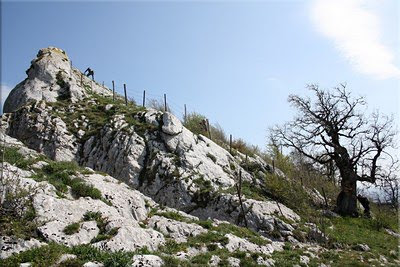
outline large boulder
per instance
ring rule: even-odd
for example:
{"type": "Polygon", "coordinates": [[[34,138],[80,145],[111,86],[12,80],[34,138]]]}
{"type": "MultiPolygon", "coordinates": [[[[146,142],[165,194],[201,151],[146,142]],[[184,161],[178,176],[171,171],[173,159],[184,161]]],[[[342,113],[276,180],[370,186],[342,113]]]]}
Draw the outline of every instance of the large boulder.
{"type": "Polygon", "coordinates": [[[84,88],[85,85],[90,86],[92,91],[107,95],[112,94],[109,90],[90,80],[79,71],[72,67],[72,63],[68,57],[65,51],[54,47],[49,47],[40,50],[35,59],[32,60],[30,68],[26,72],[28,77],[14,88],[10,93],[4,104],[4,113],[12,112],[29,102],[43,100],[49,102],[55,102],[59,99],[63,99],[67,98],[74,102],[78,101],[88,94],[84,88]]]}

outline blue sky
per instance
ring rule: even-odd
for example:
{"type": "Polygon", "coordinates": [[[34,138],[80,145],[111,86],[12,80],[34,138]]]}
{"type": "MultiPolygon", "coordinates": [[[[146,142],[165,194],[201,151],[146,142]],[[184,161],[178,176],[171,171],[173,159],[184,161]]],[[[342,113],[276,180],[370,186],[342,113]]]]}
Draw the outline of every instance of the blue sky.
{"type": "Polygon", "coordinates": [[[165,92],[175,114],[181,116],[185,103],[189,112],[196,111],[209,117],[211,123],[219,123],[227,133],[265,148],[268,127],[290,120],[294,113],[287,102],[288,94],[307,95],[306,84],[316,83],[325,88],[331,88],[344,81],[355,95],[362,95],[366,97],[370,110],[379,109],[384,113],[393,114],[399,119],[400,41],[399,27],[400,1],[337,0],[339,1],[319,1],[264,1],[248,2],[242,1],[194,2],[190,1],[168,2],[60,2],[2,2],[1,27],[1,84],[3,101],[9,90],[26,77],[25,71],[40,48],[54,46],[65,49],[74,65],[83,71],[89,66],[95,70],[97,80],[110,86],[112,80],[116,80],[117,90],[121,91],[123,82],[127,84],[128,94],[139,100],[144,88],[150,98],[161,98],[165,92]]]}

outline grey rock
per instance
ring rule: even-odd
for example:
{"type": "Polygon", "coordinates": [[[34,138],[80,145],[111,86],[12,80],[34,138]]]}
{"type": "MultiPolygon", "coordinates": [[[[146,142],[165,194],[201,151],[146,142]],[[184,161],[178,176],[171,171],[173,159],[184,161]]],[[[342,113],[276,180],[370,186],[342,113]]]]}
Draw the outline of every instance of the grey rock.
{"type": "Polygon", "coordinates": [[[275,266],[275,260],[271,259],[264,259],[263,257],[259,256],[257,259],[257,264],[262,266],[266,266],[270,267],[275,266]]]}
{"type": "Polygon", "coordinates": [[[85,84],[91,87],[92,91],[106,95],[111,95],[110,91],[90,80],[76,69],[71,66],[71,62],[65,52],[59,48],[49,47],[40,50],[36,58],[32,60],[31,65],[27,72],[28,77],[14,88],[10,93],[4,104],[4,113],[12,112],[29,102],[44,100],[47,102],[56,102],[58,98],[68,97],[73,103],[87,95],[87,93],[80,84],[81,78],[85,84]]]}
{"type": "Polygon", "coordinates": [[[104,264],[97,262],[87,262],[82,266],[85,267],[103,267],[104,265],[104,264]]]}
{"type": "Polygon", "coordinates": [[[357,244],[353,246],[353,249],[358,251],[362,251],[366,252],[371,250],[370,249],[368,245],[366,244],[357,244]]]}
{"type": "Polygon", "coordinates": [[[271,254],[275,250],[273,246],[270,244],[268,244],[264,246],[257,245],[248,241],[248,240],[241,238],[238,237],[231,234],[227,234],[225,235],[228,239],[228,243],[225,247],[228,251],[232,252],[237,250],[247,252],[256,253],[260,253],[266,255],[271,254]]]}
{"type": "Polygon", "coordinates": [[[305,256],[306,255],[301,255],[300,258],[300,263],[305,264],[303,265],[308,265],[308,264],[310,261],[309,257],[305,256]]]}
{"type": "Polygon", "coordinates": [[[189,223],[181,222],[166,218],[158,216],[154,216],[150,218],[148,225],[149,227],[159,231],[164,234],[169,236],[174,239],[175,242],[180,243],[186,242],[188,237],[193,236],[199,235],[208,231],[198,225],[193,223],[189,223]]]}
{"type": "Polygon", "coordinates": [[[332,211],[328,210],[324,210],[321,212],[323,216],[330,218],[337,218],[341,216],[336,213],[332,211]]]}
{"type": "Polygon", "coordinates": [[[318,243],[325,243],[329,241],[329,238],[321,231],[318,228],[315,224],[310,223],[306,223],[306,227],[307,225],[310,229],[308,233],[307,239],[318,243]]]}
{"type": "Polygon", "coordinates": [[[235,267],[239,267],[240,265],[240,259],[232,257],[228,257],[228,262],[230,266],[235,267]]]}
{"type": "Polygon", "coordinates": [[[132,260],[133,262],[132,267],[159,267],[163,266],[164,262],[161,258],[155,255],[135,255],[132,260]]]}
{"type": "Polygon", "coordinates": [[[26,240],[5,236],[1,236],[0,239],[0,259],[4,259],[10,256],[15,253],[19,253],[30,249],[40,247],[46,244],[37,240],[32,238],[28,240],[26,240]]]}
{"type": "Polygon", "coordinates": [[[400,238],[400,234],[395,232],[390,229],[385,228],[385,232],[388,233],[388,234],[393,236],[397,238],[400,238]]]}
{"type": "MultiPolygon", "coordinates": [[[[65,199],[57,199],[54,188],[47,183],[47,189],[36,196],[34,202],[43,235],[52,240],[70,245],[85,243],[96,233],[95,226],[86,231],[84,227],[77,233],[67,237],[61,230],[68,224],[81,221],[83,214],[88,211],[98,211],[109,220],[109,227],[119,227],[118,234],[109,240],[101,241],[95,246],[104,246],[111,250],[124,249],[132,250],[145,245],[154,250],[165,241],[162,234],[151,229],[141,229],[138,223],[146,220],[150,209],[158,204],[179,210],[202,219],[216,219],[236,224],[240,211],[238,196],[222,192],[233,189],[237,181],[238,172],[242,172],[242,180],[251,183],[255,186],[265,183],[264,175],[273,172],[283,178],[287,179],[280,170],[269,165],[258,156],[248,157],[248,162],[256,166],[259,171],[255,173],[248,172],[240,166],[247,157],[239,152],[234,158],[228,151],[205,136],[194,134],[184,127],[177,117],[170,113],[157,111],[153,109],[137,112],[131,119],[122,114],[113,115],[93,136],[87,136],[93,129],[90,115],[80,114],[71,123],[58,116],[63,113],[79,112],[83,107],[77,102],[85,100],[85,105],[101,105],[95,98],[88,98],[93,92],[105,96],[112,96],[112,91],[83,76],[78,70],[71,67],[71,63],[65,52],[52,47],[41,50],[28,71],[28,78],[14,89],[7,100],[7,112],[0,120],[1,129],[9,135],[23,141],[29,148],[44,154],[57,161],[75,161],[94,170],[104,172],[114,177],[101,177],[97,174],[77,176],[101,191],[102,197],[112,203],[112,208],[99,200],[87,198],[73,199],[72,195],[67,195],[65,199]],[[63,108],[48,104],[66,96],[71,104],[63,108]],[[114,178],[124,182],[131,186],[121,185],[114,178]],[[138,124],[128,123],[135,119],[138,124]],[[132,238],[132,232],[138,235],[132,238]]],[[[243,202],[249,227],[266,236],[277,231],[286,236],[290,235],[293,227],[279,219],[281,211],[287,220],[295,222],[301,219],[295,212],[282,204],[270,201],[259,201],[243,197],[243,202]]],[[[194,229],[188,229],[171,221],[167,222],[183,241],[185,235],[194,229]]],[[[113,104],[99,107],[105,110],[114,109],[113,104]]],[[[36,184],[32,179],[29,183],[36,184]]]]}
{"type": "Polygon", "coordinates": [[[183,128],[182,124],[179,119],[178,119],[170,113],[169,112],[165,112],[163,115],[163,123],[162,130],[165,134],[172,135],[176,135],[182,132],[183,128]]]}
{"type": "Polygon", "coordinates": [[[65,254],[61,255],[61,256],[57,262],[57,264],[59,264],[63,262],[68,260],[72,260],[77,258],[77,256],[73,254],[65,254]]]}
{"type": "Polygon", "coordinates": [[[198,248],[192,247],[187,248],[185,251],[181,251],[175,254],[174,257],[181,260],[187,260],[197,255],[202,254],[207,252],[207,247],[203,246],[202,246],[198,248]]]}
{"type": "Polygon", "coordinates": [[[209,262],[209,266],[218,266],[219,262],[221,261],[220,257],[216,255],[212,255],[210,260],[209,262]]]}

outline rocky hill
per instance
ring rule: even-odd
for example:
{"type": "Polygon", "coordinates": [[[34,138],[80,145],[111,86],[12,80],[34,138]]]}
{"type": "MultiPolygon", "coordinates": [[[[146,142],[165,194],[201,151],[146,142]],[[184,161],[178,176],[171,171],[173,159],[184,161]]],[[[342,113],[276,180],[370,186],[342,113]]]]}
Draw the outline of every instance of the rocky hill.
{"type": "MultiPolygon", "coordinates": [[[[0,257],[5,265],[28,262],[38,265],[83,266],[107,266],[216,265],[227,266],[278,265],[289,248],[297,248],[293,261],[302,265],[322,265],[330,261],[320,256],[328,250],[320,243],[327,243],[329,239],[315,224],[307,222],[292,209],[260,192],[267,187],[265,177],[272,174],[285,182],[285,175],[258,156],[246,156],[237,151],[232,154],[203,135],[198,135],[185,128],[179,119],[172,114],[138,106],[131,100],[128,104],[109,89],[88,78],[72,65],[64,50],[51,47],[40,50],[27,72],[28,77],[14,88],[5,102],[1,123],[1,139],[3,143],[4,161],[2,168],[1,201],[2,223],[0,246],[0,257]],[[31,254],[44,253],[42,257],[32,258],[31,254]]],[[[307,193],[316,205],[323,200],[317,191],[307,193]]],[[[360,250],[370,250],[361,244],[360,250]]]]}

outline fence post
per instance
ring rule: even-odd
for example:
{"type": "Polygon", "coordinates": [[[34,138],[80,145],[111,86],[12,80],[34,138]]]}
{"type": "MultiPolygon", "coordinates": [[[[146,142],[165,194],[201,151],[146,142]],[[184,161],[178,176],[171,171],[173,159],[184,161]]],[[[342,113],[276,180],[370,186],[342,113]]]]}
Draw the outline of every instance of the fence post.
{"type": "Polygon", "coordinates": [[[207,128],[209,136],[209,139],[212,140],[210,126],[209,121],[210,120],[206,119],[207,124],[207,128]]]}
{"type": "Polygon", "coordinates": [[[230,133],[230,137],[229,148],[230,154],[232,154],[232,136],[230,133]]]}
{"type": "Polygon", "coordinates": [[[125,104],[128,105],[128,102],[126,88],[126,84],[124,84],[124,90],[125,100],[125,104]]]}
{"type": "Polygon", "coordinates": [[[245,227],[247,227],[247,225],[246,212],[245,214],[242,198],[242,191],[241,193],[242,187],[242,183],[241,170],[239,170],[239,174],[238,181],[236,184],[237,194],[238,196],[241,209],[241,213],[238,216],[238,224],[240,224],[242,218],[244,221],[245,227]]]}
{"type": "Polygon", "coordinates": [[[187,113],[186,104],[184,104],[184,123],[186,123],[187,119],[187,113]]]}
{"type": "Polygon", "coordinates": [[[144,89],[143,94],[143,107],[145,107],[145,100],[146,96],[146,92],[144,89]]]}
{"type": "Polygon", "coordinates": [[[282,216],[283,217],[285,217],[282,211],[278,201],[276,199],[275,201],[282,216]]]}
{"type": "Polygon", "coordinates": [[[166,94],[164,94],[164,108],[165,112],[169,111],[167,109],[167,105],[166,94]]]}
{"type": "Polygon", "coordinates": [[[275,163],[273,158],[272,163],[273,172],[275,172],[275,163]]]}
{"type": "Polygon", "coordinates": [[[113,101],[115,101],[115,88],[114,79],[112,82],[113,98],[113,101]]]}
{"type": "Polygon", "coordinates": [[[325,203],[326,209],[328,209],[328,203],[325,192],[324,187],[322,187],[322,191],[325,203]]]}

